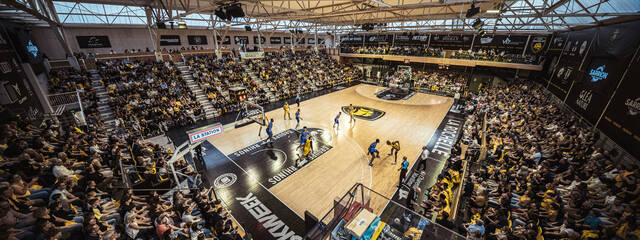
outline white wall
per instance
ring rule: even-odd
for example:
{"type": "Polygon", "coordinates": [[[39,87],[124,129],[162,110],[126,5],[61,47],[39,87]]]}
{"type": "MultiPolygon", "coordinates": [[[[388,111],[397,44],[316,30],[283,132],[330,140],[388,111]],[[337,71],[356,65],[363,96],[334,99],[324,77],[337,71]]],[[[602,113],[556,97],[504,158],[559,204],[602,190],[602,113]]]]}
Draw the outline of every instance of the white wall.
{"type": "MultiPolygon", "coordinates": [[[[73,52],[98,53],[109,53],[112,49],[116,52],[122,52],[126,49],[138,49],[145,50],[146,48],[153,49],[153,41],[151,35],[146,27],[128,27],[124,28],[96,26],[96,27],[67,27],[65,29],[65,34],[70,47],[73,52]],[[106,48],[80,49],[75,36],[93,36],[108,36],[111,44],[112,48],[106,48]]],[[[158,46],[159,49],[178,49],[182,47],[189,48],[193,46],[198,48],[213,49],[214,45],[213,30],[209,29],[158,29],[158,35],[179,35],[181,40],[181,46],[158,46]],[[189,45],[187,35],[203,35],[207,37],[207,45],[189,45]]],[[[55,36],[53,31],[49,28],[34,28],[32,33],[36,43],[45,54],[51,59],[62,59],[66,57],[63,49],[55,36]]],[[[251,49],[254,45],[253,36],[257,35],[256,30],[249,32],[242,30],[229,30],[227,34],[231,37],[231,45],[220,45],[221,48],[238,48],[241,47],[234,44],[233,36],[248,36],[251,49]]],[[[284,37],[291,37],[290,32],[275,32],[271,37],[281,37],[282,44],[275,45],[269,44],[269,35],[272,33],[263,31],[262,35],[266,38],[266,42],[262,48],[278,48],[283,45],[290,46],[290,44],[284,44],[284,37]]],[[[314,38],[314,34],[305,34],[305,38],[310,38],[314,38]]],[[[319,34],[318,38],[328,39],[328,36],[319,34]]],[[[224,33],[224,28],[217,31],[220,35],[224,33]]],[[[313,46],[313,44],[308,44],[308,39],[303,46],[313,46]]]]}

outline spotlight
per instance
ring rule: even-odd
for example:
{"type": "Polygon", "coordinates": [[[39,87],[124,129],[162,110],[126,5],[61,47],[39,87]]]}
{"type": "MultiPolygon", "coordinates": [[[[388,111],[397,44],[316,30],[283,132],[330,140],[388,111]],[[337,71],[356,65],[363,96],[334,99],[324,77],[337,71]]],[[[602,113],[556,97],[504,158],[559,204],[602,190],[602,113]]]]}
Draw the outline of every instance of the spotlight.
{"type": "Polygon", "coordinates": [[[245,16],[245,14],[240,3],[238,1],[227,6],[227,12],[231,17],[232,18],[240,18],[245,16]]]}
{"type": "Polygon", "coordinates": [[[222,20],[224,20],[229,21],[234,18],[240,18],[245,16],[245,14],[240,3],[236,2],[233,3],[228,5],[223,5],[217,8],[214,12],[216,16],[222,20]]]}
{"type": "Polygon", "coordinates": [[[177,22],[178,28],[179,29],[187,29],[187,27],[186,22],[180,21],[181,22],[177,22]]]}
{"type": "Polygon", "coordinates": [[[480,8],[475,6],[475,5],[473,2],[471,6],[468,10],[466,14],[466,18],[471,18],[478,14],[480,12],[480,8]]]}
{"type": "Polygon", "coordinates": [[[475,20],[472,25],[475,30],[476,28],[476,30],[480,28],[484,25],[484,22],[478,18],[478,19],[475,20]]]}

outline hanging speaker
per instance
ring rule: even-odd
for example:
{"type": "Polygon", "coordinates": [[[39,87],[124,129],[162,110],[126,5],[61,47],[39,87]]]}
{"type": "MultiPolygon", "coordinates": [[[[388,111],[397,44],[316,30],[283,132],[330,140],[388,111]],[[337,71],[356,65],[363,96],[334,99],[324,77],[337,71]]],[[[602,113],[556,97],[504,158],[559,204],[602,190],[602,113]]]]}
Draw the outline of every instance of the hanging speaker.
{"type": "Polygon", "coordinates": [[[157,24],[157,28],[160,29],[166,29],[166,26],[164,22],[160,22],[158,23],[157,24]]]}
{"type": "Polygon", "coordinates": [[[246,31],[252,31],[252,30],[251,26],[247,25],[244,26],[244,27],[246,31]]]}
{"type": "Polygon", "coordinates": [[[214,12],[217,17],[222,20],[230,20],[230,18],[227,14],[226,9],[225,9],[221,7],[217,9],[214,12]]]}
{"type": "Polygon", "coordinates": [[[236,2],[232,4],[227,6],[226,9],[227,9],[227,13],[230,17],[231,18],[240,18],[245,16],[245,14],[242,8],[240,3],[236,2]]]}

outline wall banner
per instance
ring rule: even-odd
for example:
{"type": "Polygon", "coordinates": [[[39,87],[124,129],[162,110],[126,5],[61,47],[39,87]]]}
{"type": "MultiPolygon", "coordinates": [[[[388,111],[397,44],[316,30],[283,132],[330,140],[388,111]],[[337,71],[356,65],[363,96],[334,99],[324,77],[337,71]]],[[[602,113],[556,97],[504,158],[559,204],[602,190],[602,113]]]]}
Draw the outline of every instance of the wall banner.
{"type": "Polygon", "coordinates": [[[626,65],[618,64],[616,59],[604,58],[594,58],[582,74],[575,75],[574,85],[567,99],[566,103],[579,113],[586,119],[594,125],[600,116],[619,81],[626,65]]]}
{"type": "Polygon", "coordinates": [[[640,55],[631,65],[625,78],[616,92],[603,117],[600,121],[597,127],[622,147],[635,157],[640,159],[640,123],[640,95],[640,81],[637,80],[640,78],[640,55]]]}
{"type": "Polygon", "coordinates": [[[238,45],[245,44],[249,44],[249,40],[248,36],[235,36],[234,39],[234,44],[238,45]]]}
{"type": "Polygon", "coordinates": [[[216,36],[216,39],[220,44],[227,45],[231,44],[230,36],[225,36],[224,41],[221,42],[221,36],[216,36]]]}
{"type": "Polygon", "coordinates": [[[273,44],[281,44],[282,42],[281,37],[270,37],[270,43],[273,44]]]}
{"type": "Polygon", "coordinates": [[[188,41],[189,45],[207,45],[207,40],[206,36],[202,35],[188,35],[188,41]]]}
{"type": "Polygon", "coordinates": [[[111,46],[108,36],[76,36],[76,39],[80,48],[110,48],[111,46]]]}
{"type": "Polygon", "coordinates": [[[160,38],[160,46],[177,46],[181,45],[180,36],[178,35],[161,35],[160,38]]]}

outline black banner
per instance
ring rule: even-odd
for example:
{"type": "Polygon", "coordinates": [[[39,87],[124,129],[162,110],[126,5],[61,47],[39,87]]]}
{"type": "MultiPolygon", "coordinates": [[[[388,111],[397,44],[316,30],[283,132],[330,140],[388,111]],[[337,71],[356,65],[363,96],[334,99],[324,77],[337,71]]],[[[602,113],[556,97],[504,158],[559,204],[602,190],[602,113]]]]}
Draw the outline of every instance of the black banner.
{"type": "Polygon", "coordinates": [[[296,38],[296,44],[305,44],[305,38],[296,38]]]}
{"type": "Polygon", "coordinates": [[[376,43],[387,42],[391,42],[393,39],[393,35],[369,35],[365,37],[365,42],[368,43],[376,43]]]}
{"type": "Polygon", "coordinates": [[[291,44],[291,37],[284,37],[284,40],[283,40],[285,44],[291,44]]]}
{"type": "Polygon", "coordinates": [[[282,42],[281,37],[270,37],[270,43],[273,44],[281,44],[282,42]]]}
{"type": "Polygon", "coordinates": [[[564,48],[558,58],[559,63],[556,68],[549,85],[550,85],[549,90],[555,95],[561,99],[565,99],[568,92],[573,81],[579,82],[583,80],[586,74],[583,69],[579,69],[583,60],[589,53],[589,45],[596,31],[592,29],[586,29],[581,31],[571,32],[565,36],[561,34],[555,39],[564,39],[563,41],[551,42],[557,47],[563,43],[564,48]]]}
{"type": "Polygon", "coordinates": [[[593,44],[593,56],[598,57],[615,58],[627,61],[633,56],[633,50],[635,46],[637,46],[640,40],[640,21],[636,21],[634,22],[624,23],[600,27],[598,29],[598,33],[593,44]]]}
{"type": "Polygon", "coordinates": [[[594,58],[587,67],[585,72],[577,75],[574,85],[567,99],[566,103],[583,116],[587,120],[593,124],[596,123],[621,77],[626,65],[618,64],[616,59],[604,58],[594,58]]]}
{"type": "Polygon", "coordinates": [[[558,33],[553,36],[551,41],[549,45],[549,51],[552,52],[559,53],[563,50],[564,46],[568,41],[569,33],[567,32],[561,32],[563,33],[558,33]]]}
{"type": "MultiPolygon", "coordinates": [[[[432,35],[430,42],[429,47],[437,48],[441,48],[450,50],[454,50],[463,49],[465,50],[470,48],[474,37],[473,35],[432,35]]],[[[425,41],[419,41],[422,42],[427,42],[425,41]]]]}
{"type": "Polygon", "coordinates": [[[594,47],[589,48],[590,45],[597,30],[593,28],[583,30],[571,32],[562,52],[563,57],[562,61],[568,61],[572,63],[576,66],[578,66],[584,57],[589,54],[590,50],[594,47]]]}
{"type": "Polygon", "coordinates": [[[640,158],[640,123],[640,95],[640,81],[637,80],[640,78],[640,57],[637,57],[631,65],[625,78],[620,85],[606,111],[598,126],[602,131],[630,153],[637,158],[640,158]]]}
{"type": "Polygon", "coordinates": [[[76,39],[80,48],[110,48],[111,46],[110,41],[108,36],[76,36],[76,39]]]}
{"type": "Polygon", "coordinates": [[[549,37],[547,36],[531,36],[529,42],[528,46],[527,53],[535,55],[538,55],[544,53],[545,49],[548,48],[549,37]]]}
{"type": "Polygon", "coordinates": [[[254,44],[259,44],[265,44],[266,40],[266,38],[262,36],[261,35],[260,40],[261,42],[259,43],[258,40],[258,36],[254,36],[253,39],[254,44]]]}
{"type": "Polygon", "coordinates": [[[359,35],[349,35],[345,36],[341,36],[340,39],[341,43],[362,43],[363,41],[363,36],[359,35]]]}
{"type": "Polygon", "coordinates": [[[177,46],[181,45],[180,35],[161,35],[160,38],[160,46],[177,46]]]}
{"type": "MultiPolygon", "coordinates": [[[[224,40],[221,44],[227,45],[231,44],[230,36],[225,36],[224,40]]],[[[221,40],[221,36],[216,36],[216,39],[219,43],[221,40]]]]}
{"type": "MultiPolygon", "coordinates": [[[[411,35],[404,34],[400,35],[395,35],[395,40],[393,40],[394,42],[399,43],[403,43],[408,44],[406,43],[413,44],[427,44],[429,41],[429,36],[428,34],[418,35],[411,35]]],[[[461,36],[457,36],[453,38],[457,38],[461,36]]],[[[432,38],[436,36],[438,35],[433,35],[432,38]]]]}
{"type": "Polygon", "coordinates": [[[188,35],[188,41],[189,45],[207,45],[207,40],[206,36],[202,35],[188,35]]]}
{"type": "Polygon", "coordinates": [[[325,43],[323,38],[318,38],[318,44],[324,44],[325,43]]]}
{"type": "Polygon", "coordinates": [[[307,44],[315,44],[315,38],[308,38],[307,42],[309,43],[307,44]]]}
{"type": "Polygon", "coordinates": [[[523,49],[524,49],[528,39],[528,36],[515,36],[496,35],[492,36],[478,37],[474,43],[474,49],[480,49],[488,47],[514,54],[522,53],[523,49]]]}
{"type": "Polygon", "coordinates": [[[16,32],[11,30],[12,26],[3,26],[4,24],[13,25],[10,23],[0,23],[0,79],[6,92],[6,102],[3,103],[4,110],[0,110],[3,113],[11,112],[12,114],[1,114],[0,119],[6,120],[12,117],[13,113],[18,114],[26,114],[28,110],[33,109],[40,111],[43,111],[36,97],[35,99],[31,86],[24,84],[28,81],[21,65],[19,57],[14,50],[13,46],[18,46],[18,44],[12,36],[10,36],[16,32]]]}
{"type": "Polygon", "coordinates": [[[234,44],[238,45],[239,44],[249,44],[249,40],[248,36],[235,36],[234,39],[234,44]]]}

